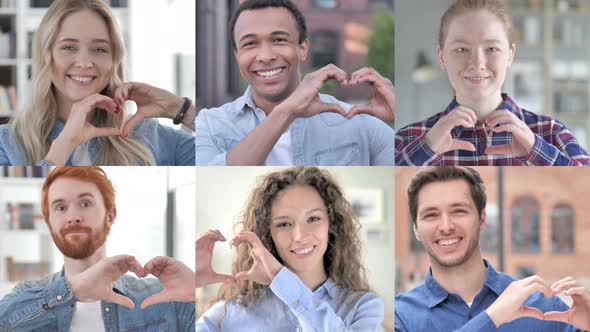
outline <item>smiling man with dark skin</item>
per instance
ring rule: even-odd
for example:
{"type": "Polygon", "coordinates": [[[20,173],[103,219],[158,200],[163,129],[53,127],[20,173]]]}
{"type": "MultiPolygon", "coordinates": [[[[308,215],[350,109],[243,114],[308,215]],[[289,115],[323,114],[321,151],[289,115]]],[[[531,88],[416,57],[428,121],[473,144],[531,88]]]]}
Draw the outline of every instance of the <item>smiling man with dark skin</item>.
{"type": "Polygon", "coordinates": [[[234,52],[242,76],[250,85],[243,96],[218,108],[201,110],[197,116],[196,143],[198,165],[393,165],[393,130],[380,120],[392,121],[394,117],[394,92],[392,83],[371,68],[363,68],[349,75],[332,63],[300,79],[300,65],[307,59],[310,50],[305,21],[297,7],[290,0],[250,0],[243,2],[232,18],[230,28],[234,52]],[[327,95],[320,95],[319,90],[329,80],[336,80],[341,86],[353,86],[363,83],[371,84],[373,96],[369,104],[352,106],[327,95]]]}

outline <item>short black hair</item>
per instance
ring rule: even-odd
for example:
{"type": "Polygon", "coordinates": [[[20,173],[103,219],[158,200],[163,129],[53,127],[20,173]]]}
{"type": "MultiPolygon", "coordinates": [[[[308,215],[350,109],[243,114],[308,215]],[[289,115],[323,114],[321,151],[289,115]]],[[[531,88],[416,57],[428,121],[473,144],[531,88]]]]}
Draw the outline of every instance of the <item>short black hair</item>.
{"type": "Polygon", "coordinates": [[[230,21],[230,39],[235,50],[237,46],[234,36],[234,31],[237,20],[241,13],[246,10],[254,10],[272,7],[282,7],[287,9],[293,16],[297,24],[299,35],[299,44],[303,43],[307,38],[307,29],[305,20],[301,12],[295,4],[290,0],[246,0],[241,4],[233,15],[230,21]]]}

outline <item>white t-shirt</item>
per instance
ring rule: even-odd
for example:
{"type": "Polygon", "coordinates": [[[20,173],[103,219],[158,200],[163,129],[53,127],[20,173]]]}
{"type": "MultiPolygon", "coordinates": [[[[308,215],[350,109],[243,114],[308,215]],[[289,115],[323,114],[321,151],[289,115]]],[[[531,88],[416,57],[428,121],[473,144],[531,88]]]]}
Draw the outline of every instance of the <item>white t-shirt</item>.
{"type": "Polygon", "coordinates": [[[103,319],[101,311],[101,301],[90,303],[76,302],[76,306],[71,323],[70,328],[70,332],[104,332],[105,328],[103,319]]]}
{"type": "Polygon", "coordinates": [[[291,146],[291,141],[290,130],[286,130],[280,137],[271,151],[267,157],[265,161],[265,166],[290,166],[294,165],[293,158],[293,154],[291,146]]]}

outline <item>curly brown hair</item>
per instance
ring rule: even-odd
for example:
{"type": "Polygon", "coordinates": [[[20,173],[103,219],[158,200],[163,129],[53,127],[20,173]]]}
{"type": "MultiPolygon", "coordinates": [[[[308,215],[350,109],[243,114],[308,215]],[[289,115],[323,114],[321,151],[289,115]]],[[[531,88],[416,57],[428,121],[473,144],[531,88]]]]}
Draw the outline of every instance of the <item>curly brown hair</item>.
{"type": "MultiPolygon", "coordinates": [[[[324,255],[324,266],[327,276],[333,280],[339,287],[353,291],[365,292],[369,291],[365,270],[361,262],[361,243],[357,233],[361,226],[354,214],[340,187],[329,173],[316,167],[295,167],[268,174],[259,179],[257,185],[247,201],[239,222],[233,227],[243,231],[254,232],[265,246],[278,260],[282,262],[273,243],[270,229],[272,204],[279,193],[290,186],[297,185],[305,185],[313,187],[321,197],[327,209],[330,222],[327,249],[324,255]]],[[[245,307],[255,302],[266,290],[267,286],[261,285],[252,281],[246,280],[233,285],[223,285],[213,303],[223,300],[226,306],[229,302],[234,301],[245,307]]],[[[247,271],[254,265],[249,246],[238,246],[237,251],[237,258],[232,267],[233,276],[242,271],[247,271]]]]}

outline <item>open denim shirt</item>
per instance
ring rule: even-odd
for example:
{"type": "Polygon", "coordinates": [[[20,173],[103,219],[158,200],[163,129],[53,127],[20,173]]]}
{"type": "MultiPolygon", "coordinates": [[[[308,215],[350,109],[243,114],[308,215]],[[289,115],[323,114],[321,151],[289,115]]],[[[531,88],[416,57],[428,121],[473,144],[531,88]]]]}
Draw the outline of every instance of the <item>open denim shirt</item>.
{"type": "MultiPolygon", "coordinates": [[[[0,332],[14,331],[21,332],[27,331],[44,332],[69,332],[75,308],[76,300],[62,271],[39,280],[25,281],[17,285],[10,294],[6,295],[0,302],[0,332]]],[[[101,310],[106,332],[157,332],[181,332],[195,330],[195,308],[194,303],[169,302],[154,305],[142,310],[140,306],[144,299],[160,291],[163,286],[155,279],[137,279],[128,275],[124,275],[113,283],[113,291],[131,299],[135,305],[135,310],[106,301],[101,301],[101,310]]]]}
{"type": "MultiPolygon", "coordinates": [[[[357,115],[348,120],[338,113],[325,112],[309,118],[296,118],[290,126],[291,145],[294,165],[305,166],[321,165],[344,166],[348,165],[355,166],[392,166],[394,162],[394,132],[386,123],[374,117],[365,114],[357,115]]],[[[242,140],[257,126],[266,119],[266,114],[254,104],[251,90],[249,86],[243,96],[218,108],[204,109],[199,112],[196,121],[196,157],[197,165],[226,165],[226,154],[242,140]]],[[[342,102],[331,96],[320,94],[320,98],[324,103],[339,103],[347,113],[352,106],[342,102]]]]}

